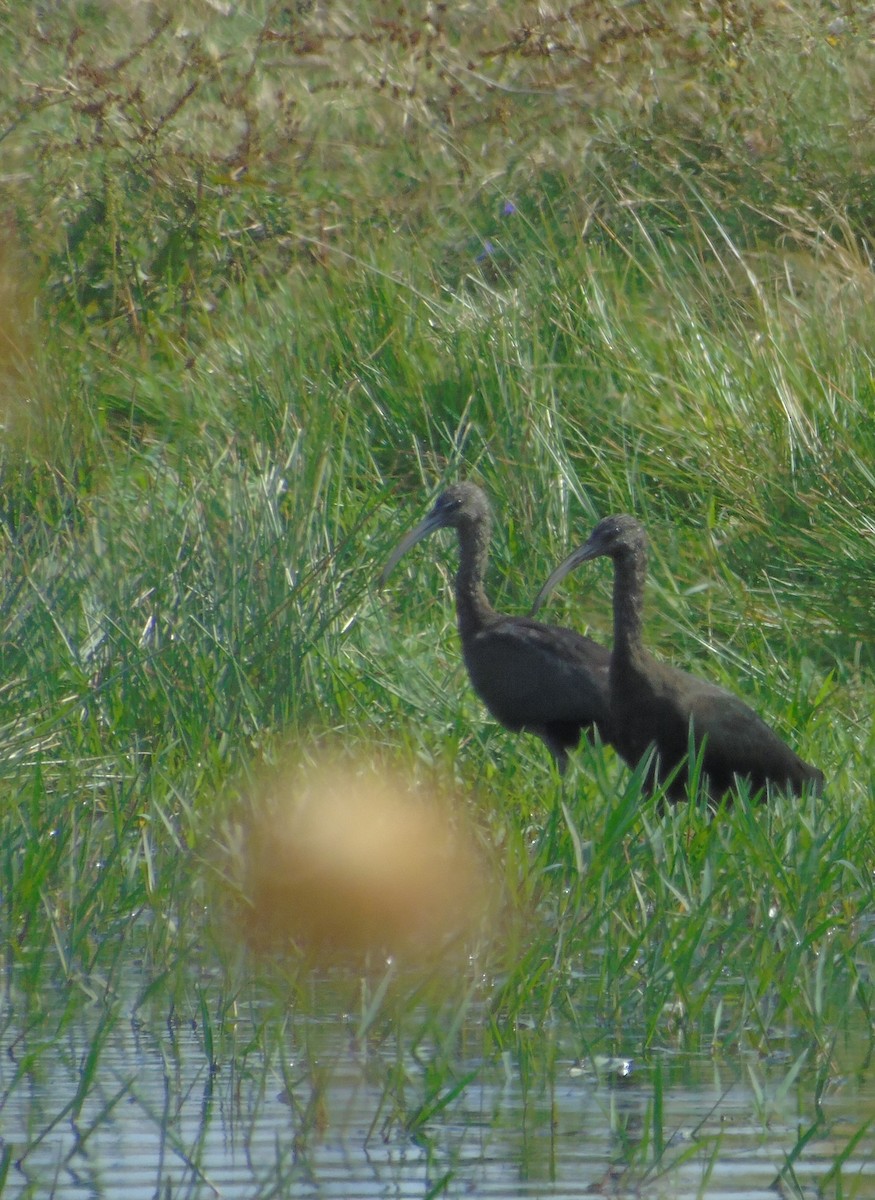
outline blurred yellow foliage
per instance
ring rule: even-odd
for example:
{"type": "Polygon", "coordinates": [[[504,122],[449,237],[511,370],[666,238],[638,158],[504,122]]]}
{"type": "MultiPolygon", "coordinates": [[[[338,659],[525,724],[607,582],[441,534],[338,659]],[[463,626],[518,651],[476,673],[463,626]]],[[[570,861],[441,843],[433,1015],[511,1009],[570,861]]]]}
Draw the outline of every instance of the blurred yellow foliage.
{"type": "Polygon", "coordinates": [[[413,787],[401,773],[367,762],[337,761],[306,767],[282,768],[256,803],[256,815],[247,840],[245,875],[250,911],[247,927],[248,941],[259,948],[290,940],[321,956],[338,951],[403,953],[406,960],[432,954],[454,936],[474,931],[482,921],[490,900],[490,874],[466,817],[450,799],[413,787]]]}

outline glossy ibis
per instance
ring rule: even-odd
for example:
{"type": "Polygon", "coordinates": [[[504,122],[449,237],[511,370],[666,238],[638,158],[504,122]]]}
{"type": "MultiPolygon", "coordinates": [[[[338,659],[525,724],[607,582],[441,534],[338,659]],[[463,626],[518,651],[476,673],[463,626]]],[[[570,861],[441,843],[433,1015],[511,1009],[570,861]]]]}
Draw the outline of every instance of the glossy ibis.
{"type": "Polygon", "coordinates": [[[549,593],[578,564],[603,555],[612,558],[614,570],[613,602],[614,642],[611,658],[609,688],[613,743],[627,763],[635,768],[652,747],[656,750],[647,785],[667,783],[668,796],[675,801],[686,796],[690,726],[712,799],[718,799],[732,787],[736,776],[748,779],[757,793],[769,783],[798,794],[806,784],[820,792],[824,781],[823,772],[800,759],[748,705],[729,691],[656,659],[642,646],[642,607],[647,564],[647,537],[643,526],[630,515],[615,515],[600,521],[587,541],[554,570],[536,598],[532,612],[536,612],[549,593]]]}
{"type": "Polygon", "coordinates": [[[426,517],[397,544],[379,577],[382,585],[397,562],[413,546],[437,529],[452,528],[457,532],[460,556],[455,588],[458,626],[465,663],[473,688],[494,718],[508,729],[539,735],[551,752],[561,773],[566,770],[568,751],[577,746],[582,733],[596,726],[603,740],[610,741],[608,683],[610,652],[606,647],[570,629],[545,624],[527,617],[515,617],[496,612],[487,598],[483,584],[491,532],[491,510],[483,490],[468,481],[448,486],[426,517]]]}

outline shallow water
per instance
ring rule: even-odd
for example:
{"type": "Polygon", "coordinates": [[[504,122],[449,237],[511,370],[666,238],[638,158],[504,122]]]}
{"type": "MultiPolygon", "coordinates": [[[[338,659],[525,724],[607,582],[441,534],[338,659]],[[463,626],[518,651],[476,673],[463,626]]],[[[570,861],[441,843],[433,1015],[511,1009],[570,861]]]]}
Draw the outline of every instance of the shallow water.
{"type": "MultiPolygon", "coordinates": [[[[621,1059],[577,1063],[573,1056],[576,1034],[560,1028],[521,1034],[523,1053],[509,1052],[486,1064],[464,1051],[466,1043],[482,1048],[481,1013],[470,1013],[471,1035],[459,1028],[450,1065],[442,1065],[434,1095],[440,1100],[458,1085],[458,1093],[416,1125],[410,1114],[427,1097],[432,1049],[424,1036],[403,1045],[397,1036],[356,1038],[356,1022],[343,1007],[351,989],[316,984],[309,1013],[277,1010],[265,1019],[283,1024],[281,1057],[262,1050],[263,1012],[228,1008],[216,1038],[214,1071],[203,1020],[153,1020],[121,1004],[112,1014],[99,1000],[74,1008],[63,1028],[8,989],[0,1045],[0,1133],[7,1172],[2,1195],[74,1198],[230,1197],[418,1198],[434,1195],[518,1198],[583,1196],[775,1199],[774,1178],[817,1116],[812,1071],[792,1068],[804,1047],[782,1050],[768,1062],[750,1054],[722,1057],[663,1050],[639,1064],[621,1059]]],[[[827,1179],[837,1157],[875,1111],[875,1089],[862,1033],[842,1050],[854,1073],[836,1076],[821,1099],[820,1122],[792,1165],[799,1187],[827,1179]]],[[[875,1129],[866,1129],[842,1166],[845,1195],[875,1196],[875,1129]]]]}

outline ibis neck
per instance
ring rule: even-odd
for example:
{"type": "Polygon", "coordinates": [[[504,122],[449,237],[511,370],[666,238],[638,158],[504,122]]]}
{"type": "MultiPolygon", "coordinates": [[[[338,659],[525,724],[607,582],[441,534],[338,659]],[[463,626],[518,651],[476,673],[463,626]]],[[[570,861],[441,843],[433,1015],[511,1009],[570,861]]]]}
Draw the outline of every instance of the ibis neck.
{"type": "Polygon", "coordinates": [[[463,526],[458,529],[460,552],[460,560],[455,582],[458,627],[462,636],[474,632],[488,622],[494,611],[486,595],[483,584],[486,568],[490,534],[488,525],[480,524],[474,527],[463,526]]]}
{"type": "Polygon", "coordinates": [[[642,661],[645,655],[642,636],[642,622],[644,589],[647,565],[646,552],[643,547],[637,547],[625,551],[614,558],[614,580],[613,601],[614,623],[614,643],[613,652],[617,660],[625,665],[634,665],[642,661]]]}

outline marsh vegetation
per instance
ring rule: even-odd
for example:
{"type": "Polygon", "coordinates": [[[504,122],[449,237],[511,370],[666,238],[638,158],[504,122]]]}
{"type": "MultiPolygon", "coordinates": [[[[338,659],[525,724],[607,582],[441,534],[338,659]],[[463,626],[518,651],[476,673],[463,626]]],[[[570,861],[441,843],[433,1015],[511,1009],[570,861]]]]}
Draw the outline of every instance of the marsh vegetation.
{"type": "MultiPolygon", "coordinates": [[[[0,1006],[0,1188],[7,1196],[410,1195],[702,1195],[863,1196],[871,1192],[875,1106],[872,1021],[875,704],[875,338],[872,265],[875,12],[869,4],[592,4],[76,3],[0,5],[0,417],[0,539],[0,885],[4,957],[0,1006]],[[500,611],[524,614],[549,571],[608,512],[634,512],[652,534],[645,637],[654,654],[737,692],[827,777],[825,794],[755,804],[743,791],[714,819],[697,803],[662,808],[609,747],[581,746],[561,786],[542,744],[491,722],[467,684],[454,623],[450,534],[400,563],[382,594],[374,582],[392,547],[449,481],[481,483],[497,512],[486,588],[500,611]],[[413,965],[380,952],[325,964],[293,946],[252,954],[239,935],[248,903],[243,841],[265,782],[292,755],[306,767],[340,744],[350,763],[377,760],[462,813],[496,900],[464,942],[413,965]]],[[[610,573],[591,564],[552,601],[550,619],[610,641],[610,573]]]]}

